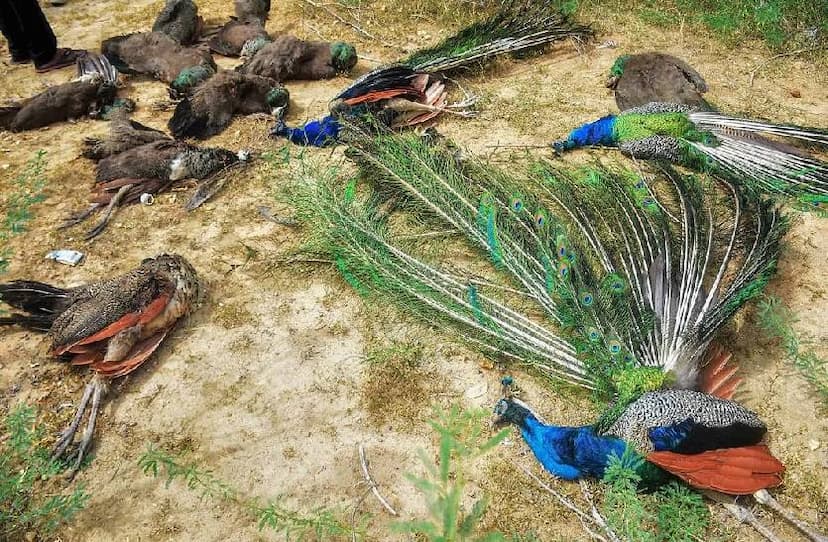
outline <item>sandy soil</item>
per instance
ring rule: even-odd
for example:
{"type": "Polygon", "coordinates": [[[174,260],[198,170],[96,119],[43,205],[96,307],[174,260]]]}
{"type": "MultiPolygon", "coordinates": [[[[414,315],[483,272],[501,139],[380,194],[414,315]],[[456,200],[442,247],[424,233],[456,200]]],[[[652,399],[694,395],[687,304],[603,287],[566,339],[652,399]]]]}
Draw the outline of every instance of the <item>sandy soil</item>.
{"type": "MultiPolygon", "coordinates": [[[[424,422],[433,403],[489,407],[497,400],[500,373],[483,357],[388,309],[366,306],[327,266],[283,261],[301,241],[301,231],[262,220],[256,207],[264,205],[285,216],[291,212],[273,196],[290,181],[300,150],[268,139],[266,120],[239,119],[210,145],[290,154],[288,163],[259,161],[236,176],[218,197],[193,213],[183,211],[189,188],[161,196],[153,206],[136,206],[120,211],[111,227],[94,243],[83,242],[83,228],[59,231],[54,228],[68,213],[84,207],[94,165],[79,156],[82,137],[106,132],[106,123],[87,120],[22,134],[0,133],[0,201],[20,168],[39,148],[49,151],[47,201],[37,206],[28,232],[10,241],[14,254],[7,279],[24,277],[70,285],[125,271],[143,258],[164,251],[177,251],[190,259],[209,284],[209,300],[170,337],[144,369],[113,386],[98,427],[94,462],[76,478],[93,494],[89,506],[58,538],[63,541],[274,540],[282,537],[259,532],[251,519],[232,506],[202,500],[178,483],[168,487],[140,473],[136,461],[149,442],[211,467],[217,476],[251,496],[284,497],[284,505],[308,512],[320,506],[338,507],[346,518],[362,493],[356,450],[360,442],[367,447],[374,477],[405,519],[423,513],[423,501],[403,474],[420,471],[416,450],[433,450],[433,438],[424,422]],[[419,349],[418,364],[395,380],[364,361],[370,349],[396,342],[419,349]],[[88,254],[84,264],[74,269],[42,260],[52,248],[76,248],[88,254]],[[387,390],[387,405],[377,404],[376,395],[387,390]]],[[[773,59],[760,45],[729,49],[708,37],[683,30],[665,31],[610,17],[601,27],[626,29],[598,37],[616,40],[620,47],[579,53],[568,43],[543,56],[520,62],[503,61],[483,76],[462,81],[465,87],[485,98],[481,117],[470,121],[443,120],[441,130],[474,150],[506,163],[518,149],[493,149],[492,145],[542,144],[565,133],[573,125],[614,110],[613,100],[602,84],[616,55],[655,48],[685,57],[707,77],[711,99],[724,110],[825,128],[828,115],[828,72],[824,64],[793,58],[773,59]],[[750,88],[752,69],[764,65],[750,88]]],[[[816,524],[828,525],[828,424],[806,382],[784,360],[781,350],[758,331],[750,309],[735,323],[731,343],[747,381],[740,399],[768,421],[771,447],[788,466],[785,486],[775,492],[779,500],[816,524]]],[[[521,474],[512,461],[541,473],[518,439],[513,438],[476,467],[470,489],[473,497],[485,492],[492,504],[484,524],[510,532],[535,531],[542,540],[584,538],[579,522],[521,474]]],[[[87,376],[48,361],[41,336],[7,329],[0,344],[0,388],[2,409],[23,401],[37,404],[55,429],[67,422],[87,376]]],[[[806,216],[796,224],[770,292],[783,298],[800,318],[796,330],[814,337],[820,355],[827,356],[824,254],[828,251],[828,221],[806,216]]],[[[71,0],[66,7],[45,9],[63,45],[96,49],[104,37],[148,28],[162,0],[71,0]]],[[[398,48],[383,47],[297,0],[275,5],[268,29],[354,41],[366,58],[392,60],[402,54],[398,48]]],[[[390,2],[369,13],[364,25],[381,39],[408,49],[432,43],[449,31],[424,18],[406,18],[390,2]]],[[[589,402],[578,395],[558,395],[530,376],[517,373],[527,400],[551,421],[569,424],[588,423],[593,416],[589,402]]],[[[328,99],[348,82],[343,78],[325,82],[289,84],[294,104],[289,121],[298,122],[324,112],[328,99]]],[[[69,70],[36,77],[31,68],[3,66],[0,101],[24,97],[71,76],[69,70]]],[[[162,128],[170,114],[152,107],[167,98],[162,84],[131,77],[122,93],[138,100],[137,120],[162,128]]],[[[374,539],[385,540],[389,519],[374,500],[363,501],[359,511],[373,514],[368,529],[374,539]]],[[[715,511],[724,539],[755,540],[755,533],[715,511]]],[[[199,1],[208,22],[219,22],[232,12],[232,2],[199,1]]],[[[797,536],[763,512],[762,518],[790,540],[797,536]]],[[[369,70],[375,63],[363,59],[354,74],[369,70]]],[[[331,151],[306,150],[324,160],[331,151]]],[[[572,495],[574,486],[552,482],[572,495]]]]}

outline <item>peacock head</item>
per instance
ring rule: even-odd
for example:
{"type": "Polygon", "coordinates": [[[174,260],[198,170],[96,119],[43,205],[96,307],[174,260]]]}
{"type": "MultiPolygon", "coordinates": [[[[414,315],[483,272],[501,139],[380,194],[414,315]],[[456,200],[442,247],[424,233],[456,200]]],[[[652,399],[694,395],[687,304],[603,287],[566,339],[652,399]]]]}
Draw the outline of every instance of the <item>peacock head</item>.
{"type": "Polygon", "coordinates": [[[104,120],[110,120],[114,117],[128,116],[131,113],[135,111],[136,107],[135,101],[129,98],[116,98],[111,105],[108,105],[102,108],[100,114],[100,118],[104,120]]]}
{"type": "Polygon", "coordinates": [[[611,89],[615,89],[619,79],[623,74],[626,64],[630,57],[630,55],[622,55],[617,58],[614,63],[610,71],[610,76],[606,83],[606,87],[611,89]]]}
{"type": "Polygon", "coordinates": [[[170,96],[174,99],[179,99],[189,94],[197,85],[206,80],[215,74],[215,70],[211,67],[207,65],[197,65],[182,70],[170,85],[170,96]]]}
{"type": "Polygon", "coordinates": [[[284,116],[289,103],[290,94],[286,87],[278,86],[269,91],[266,97],[266,102],[277,117],[284,116]]]}
{"type": "Polygon", "coordinates": [[[498,401],[493,409],[494,415],[493,424],[496,426],[508,424],[513,424],[518,426],[522,426],[526,418],[533,415],[529,408],[519,400],[512,398],[503,398],[498,401]]]}
{"type": "Polygon", "coordinates": [[[271,42],[268,37],[260,36],[249,40],[244,43],[239,56],[244,60],[251,58],[266,45],[271,42]]]}
{"type": "Polygon", "coordinates": [[[332,58],[332,64],[337,72],[348,72],[357,62],[357,55],[355,47],[353,45],[343,42],[333,42],[330,47],[332,58]]]}

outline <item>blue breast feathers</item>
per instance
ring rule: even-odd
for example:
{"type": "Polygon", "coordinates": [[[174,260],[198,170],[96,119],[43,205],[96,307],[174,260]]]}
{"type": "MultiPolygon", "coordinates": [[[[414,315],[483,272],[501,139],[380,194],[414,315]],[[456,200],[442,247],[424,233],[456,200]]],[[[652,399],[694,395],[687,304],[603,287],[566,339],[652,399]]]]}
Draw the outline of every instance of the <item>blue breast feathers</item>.
{"type": "Polygon", "coordinates": [[[271,132],[272,135],[288,138],[293,143],[298,145],[309,146],[324,147],[335,144],[337,141],[341,126],[338,120],[334,117],[329,115],[319,120],[308,121],[304,126],[295,128],[288,127],[280,120],[271,132]]]}
{"type": "Polygon", "coordinates": [[[614,146],[616,143],[614,135],[614,127],[616,120],[616,115],[609,115],[590,123],[585,124],[571,131],[566,140],[556,144],[556,148],[561,147],[557,150],[566,150],[589,145],[614,146]]]}
{"type": "Polygon", "coordinates": [[[627,446],[623,441],[615,438],[597,436],[591,426],[579,427],[546,426],[532,416],[527,418],[521,427],[522,435],[537,458],[548,471],[562,479],[573,480],[583,477],[602,477],[611,456],[622,457],[627,446]]]}

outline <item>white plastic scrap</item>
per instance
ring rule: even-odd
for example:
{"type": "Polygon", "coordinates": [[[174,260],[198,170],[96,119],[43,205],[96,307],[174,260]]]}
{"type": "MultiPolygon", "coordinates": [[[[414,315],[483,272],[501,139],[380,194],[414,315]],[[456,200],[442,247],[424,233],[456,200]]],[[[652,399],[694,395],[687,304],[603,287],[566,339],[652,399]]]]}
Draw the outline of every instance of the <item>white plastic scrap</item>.
{"type": "Polygon", "coordinates": [[[55,250],[50,252],[46,255],[46,259],[50,259],[63,264],[74,266],[81,262],[84,258],[84,254],[78,251],[67,249],[62,249],[60,250],[55,250]]]}

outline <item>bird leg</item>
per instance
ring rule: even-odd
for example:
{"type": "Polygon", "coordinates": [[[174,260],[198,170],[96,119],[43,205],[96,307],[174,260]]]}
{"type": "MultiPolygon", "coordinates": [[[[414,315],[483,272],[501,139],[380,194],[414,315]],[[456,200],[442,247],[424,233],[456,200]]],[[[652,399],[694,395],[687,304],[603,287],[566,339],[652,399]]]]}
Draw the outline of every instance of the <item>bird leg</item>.
{"type": "Polygon", "coordinates": [[[97,225],[87,232],[85,239],[89,240],[93,239],[102,233],[108,224],[113,214],[115,208],[119,206],[120,202],[126,194],[134,185],[132,184],[127,184],[119,188],[118,192],[113,196],[104,212],[104,215],[97,225]]]}
{"type": "Polygon", "coordinates": [[[753,494],[754,499],[761,504],[770,508],[794,526],[812,541],[817,542],[828,542],[828,536],[823,535],[815,531],[805,522],[797,518],[789,511],[785,508],[766,490],[762,489],[753,494]]]}
{"type": "Polygon", "coordinates": [[[77,448],[67,459],[75,455],[75,460],[69,475],[70,480],[77,473],[91,443],[102,396],[106,391],[106,383],[102,378],[96,375],[87,385],[72,422],[61,434],[55,445],[52,457],[53,460],[61,459],[74,440],[75,435],[86,411],[90,411],[86,429],[77,448]],[[92,403],[89,409],[90,398],[92,403]]]}
{"type": "Polygon", "coordinates": [[[770,542],[783,542],[772,531],[758,520],[751,510],[741,505],[736,503],[734,497],[713,491],[702,491],[702,493],[712,500],[719,503],[741,523],[748,523],[767,540],[770,542]]]}
{"type": "Polygon", "coordinates": [[[749,509],[733,502],[721,502],[722,506],[730,512],[736,519],[742,523],[748,523],[767,540],[770,542],[783,542],[772,531],[761,523],[749,509]]]}
{"type": "Polygon", "coordinates": [[[101,204],[95,203],[86,210],[69,216],[59,227],[59,229],[65,229],[78,224],[86,220],[92,214],[101,207],[101,204]]]}

